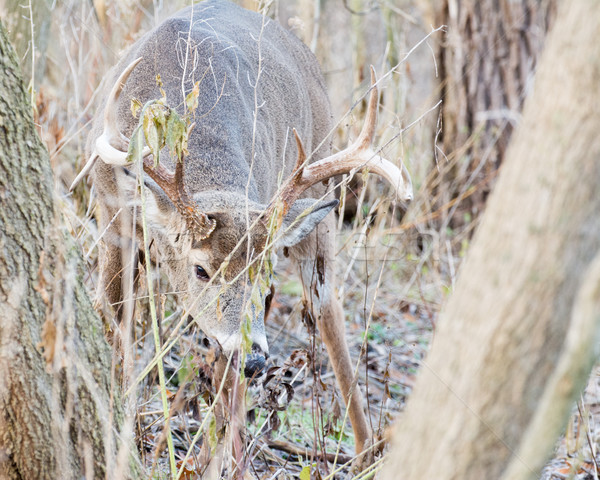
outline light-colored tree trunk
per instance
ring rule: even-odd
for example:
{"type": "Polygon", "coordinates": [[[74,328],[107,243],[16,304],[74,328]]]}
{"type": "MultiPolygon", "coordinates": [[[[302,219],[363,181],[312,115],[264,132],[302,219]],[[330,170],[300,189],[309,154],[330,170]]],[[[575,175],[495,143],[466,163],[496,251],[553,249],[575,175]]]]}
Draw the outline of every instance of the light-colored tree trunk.
{"type": "Polygon", "coordinates": [[[443,310],[434,342],[406,409],[399,420],[383,479],[512,479],[539,478],[540,470],[566,421],[575,396],[581,391],[595,358],[600,320],[600,71],[600,46],[592,40],[600,35],[600,8],[596,2],[582,0],[562,3],[538,69],[533,95],[526,103],[522,122],[517,128],[478,232],[461,270],[455,291],[443,310]]]}
{"type": "Polygon", "coordinates": [[[61,219],[53,201],[53,178],[48,156],[35,131],[31,111],[16,57],[0,23],[0,174],[0,479],[95,479],[129,477],[130,464],[128,449],[131,438],[118,439],[122,418],[119,396],[111,388],[111,351],[103,336],[103,327],[93,310],[82,282],[83,266],[78,249],[61,229],[61,219]],[[117,472],[117,450],[124,447],[125,467],[117,472]]]}

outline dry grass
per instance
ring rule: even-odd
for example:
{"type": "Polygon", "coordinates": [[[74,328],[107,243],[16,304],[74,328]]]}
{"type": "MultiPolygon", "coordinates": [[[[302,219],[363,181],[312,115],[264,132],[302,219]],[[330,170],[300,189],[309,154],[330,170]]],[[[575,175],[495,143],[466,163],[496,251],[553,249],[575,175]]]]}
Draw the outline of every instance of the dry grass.
{"type": "MultiPolygon", "coordinates": [[[[440,175],[460,156],[447,159],[435,146],[438,100],[435,96],[435,64],[431,47],[417,9],[410,8],[408,2],[378,2],[373,9],[368,2],[348,1],[348,7],[362,12],[354,15],[339,2],[325,2],[322,10],[314,10],[319,1],[269,1],[271,11],[280,21],[294,29],[314,49],[321,62],[331,92],[335,118],[340,120],[333,143],[341,147],[355,134],[362,118],[360,97],[366,90],[365,72],[372,63],[384,78],[378,140],[387,158],[402,159],[412,174],[416,196],[407,210],[391,207],[384,184],[373,179],[344,183],[346,202],[338,233],[338,267],[342,281],[339,293],[345,307],[348,338],[375,435],[380,439],[405,402],[432,335],[438,311],[454,285],[456,273],[478,219],[469,217],[460,231],[450,230],[450,218],[460,214],[460,200],[479,187],[464,180],[463,197],[436,209],[440,175]]],[[[300,282],[286,263],[278,265],[278,289],[267,324],[273,379],[263,388],[250,388],[249,438],[242,458],[247,478],[310,478],[334,478],[348,473],[353,454],[352,435],[327,357],[317,334],[303,323],[300,282]]],[[[51,40],[47,52],[47,72],[37,89],[38,127],[49,149],[64,221],[68,224],[88,262],[87,282],[91,293],[96,289],[98,232],[94,220],[95,197],[89,185],[81,183],[72,195],[66,194],[68,186],[85,161],[83,150],[97,89],[104,73],[118,58],[119,52],[152,26],[187,2],[134,1],[94,2],[68,0],[57,5],[52,14],[51,40]]],[[[131,391],[128,400],[142,463],[148,478],[170,478],[166,431],[171,432],[174,459],[181,478],[199,478],[206,460],[201,445],[214,444],[215,424],[210,409],[217,391],[208,385],[215,349],[199,341],[200,333],[194,326],[175,332],[179,319],[173,298],[161,292],[159,310],[162,340],[174,335],[175,343],[163,360],[171,421],[166,430],[156,368],[133,388],[135,380],[155,356],[146,297],[139,298],[130,352],[115,351],[115,376],[131,391]]],[[[105,312],[109,334],[119,336],[119,329],[105,312]]],[[[583,451],[572,446],[573,438],[585,439],[581,432],[577,437],[567,437],[567,451],[583,451]]],[[[583,410],[593,412],[598,403],[583,401],[583,410]]]]}

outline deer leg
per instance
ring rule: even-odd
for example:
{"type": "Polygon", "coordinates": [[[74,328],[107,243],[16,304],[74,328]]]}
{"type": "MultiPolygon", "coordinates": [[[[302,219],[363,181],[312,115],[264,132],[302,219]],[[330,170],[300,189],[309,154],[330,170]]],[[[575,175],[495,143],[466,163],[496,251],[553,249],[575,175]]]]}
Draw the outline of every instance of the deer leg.
{"type": "Polygon", "coordinates": [[[367,422],[363,407],[363,396],[354,379],[354,371],[345,334],[345,324],[342,306],[335,295],[334,234],[333,216],[320,224],[317,228],[317,235],[313,235],[295,251],[291,253],[299,265],[304,292],[305,302],[316,320],[340,389],[343,397],[354,432],[356,453],[360,453],[371,444],[371,430],[367,422]]]}
{"type": "Polygon", "coordinates": [[[228,359],[226,355],[221,355],[216,362],[213,374],[214,387],[217,392],[223,382],[223,388],[215,410],[217,429],[217,434],[219,438],[219,446],[216,454],[209,459],[209,466],[215,472],[219,472],[218,476],[209,476],[205,478],[222,478],[220,472],[223,467],[229,466],[234,479],[240,477],[244,467],[244,445],[246,414],[245,394],[247,382],[240,379],[239,373],[239,355],[235,352],[228,370],[227,367],[228,359]]]}
{"type": "Polygon", "coordinates": [[[355,440],[355,448],[357,453],[362,452],[368,444],[371,434],[363,408],[363,397],[360,389],[354,379],[354,367],[351,360],[345,334],[345,328],[343,310],[341,304],[334,296],[329,302],[321,306],[321,311],[318,317],[317,324],[328,353],[336,378],[348,410],[348,414],[353,428],[355,440]]]}
{"type": "Polygon", "coordinates": [[[122,262],[120,249],[109,247],[99,247],[99,267],[100,271],[98,291],[98,296],[103,298],[117,312],[119,311],[121,298],[122,298],[121,291],[122,262]]]}
{"type": "Polygon", "coordinates": [[[99,220],[99,231],[104,232],[99,245],[99,282],[97,290],[98,298],[107,303],[114,312],[116,321],[119,325],[123,319],[125,295],[134,295],[137,285],[138,265],[138,256],[131,254],[133,248],[137,248],[131,240],[131,216],[124,213],[111,215],[112,208],[103,208],[99,220]],[[134,262],[129,268],[125,268],[126,262],[134,262]],[[124,277],[125,272],[132,277],[124,277]]]}

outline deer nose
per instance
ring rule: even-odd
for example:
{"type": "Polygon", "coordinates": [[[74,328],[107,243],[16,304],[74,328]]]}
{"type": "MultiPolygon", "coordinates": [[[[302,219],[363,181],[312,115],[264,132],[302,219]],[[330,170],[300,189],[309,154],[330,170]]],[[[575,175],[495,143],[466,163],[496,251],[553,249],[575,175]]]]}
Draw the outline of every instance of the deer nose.
{"type": "Polygon", "coordinates": [[[252,347],[251,353],[247,355],[245,365],[244,371],[244,375],[248,378],[256,378],[261,376],[263,370],[266,364],[266,360],[270,357],[262,349],[258,344],[254,343],[252,347]]]}

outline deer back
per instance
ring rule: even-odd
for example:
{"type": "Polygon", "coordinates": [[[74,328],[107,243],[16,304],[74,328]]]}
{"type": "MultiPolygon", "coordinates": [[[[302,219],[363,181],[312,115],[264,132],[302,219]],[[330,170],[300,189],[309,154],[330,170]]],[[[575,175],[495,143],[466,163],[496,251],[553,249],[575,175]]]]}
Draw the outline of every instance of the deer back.
{"type": "MultiPolygon", "coordinates": [[[[182,10],[145,35],[134,44],[107,76],[107,90],[111,87],[123,69],[135,59],[142,57],[124,87],[118,103],[118,129],[129,138],[137,123],[130,110],[131,99],[136,98],[142,103],[162,96],[156,81],[159,74],[169,105],[183,113],[184,98],[200,80],[199,105],[195,113],[195,126],[190,134],[185,169],[185,184],[190,193],[212,190],[247,192],[251,201],[267,203],[276,191],[278,176],[286,178],[292,171],[297,155],[292,129],[297,130],[309,151],[321,143],[331,129],[331,116],[329,103],[319,66],[314,56],[302,42],[276,22],[227,2],[211,0],[182,10]]],[[[99,190],[114,190],[114,178],[101,162],[96,168],[95,179],[99,190]]],[[[102,115],[98,114],[90,138],[92,142],[102,130],[102,115]]],[[[326,141],[314,157],[325,156],[329,151],[331,142],[326,141]]],[[[169,167],[174,167],[166,152],[160,159],[169,167]]],[[[88,155],[94,147],[88,142],[88,155]]]]}

